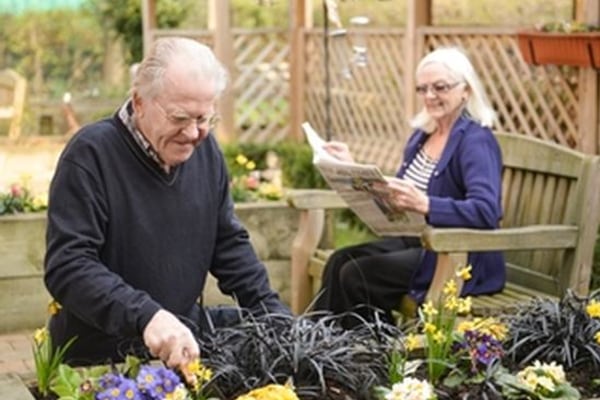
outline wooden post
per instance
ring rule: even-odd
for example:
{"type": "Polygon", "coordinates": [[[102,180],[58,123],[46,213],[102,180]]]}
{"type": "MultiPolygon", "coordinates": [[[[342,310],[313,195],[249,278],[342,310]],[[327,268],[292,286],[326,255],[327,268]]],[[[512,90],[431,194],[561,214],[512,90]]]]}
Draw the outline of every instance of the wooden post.
{"type": "MultiPolygon", "coordinates": [[[[581,151],[590,154],[600,154],[600,72],[590,67],[588,68],[581,68],[579,76],[579,119],[578,123],[580,139],[579,137],[578,147],[581,151]]],[[[591,24],[600,24],[600,2],[597,0],[586,0],[577,4],[576,15],[579,21],[591,24]]]]}
{"type": "Polygon", "coordinates": [[[432,0],[408,0],[407,11],[407,18],[404,42],[406,60],[404,78],[406,91],[405,102],[405,114],[409,119],[417,112],[416,98],[413,88],[415,87],[415,71],[423,50],[423,37],[418,34],[418,28],[421,26],[431,25],[431,16],[432,0]]]}
{"type": "Polygon", "coordinates": [[[290,41],[291,45],[290,56],[290,91],[289,95],[290,109],[290,136],[293,140],[302,141],[303,137],[301,129],[301,125],[304,120],[304,94],[305,72],[305,42],[304,38],[306,25],[306,11],[312,7],[307,5],[306,0],[292,0],[290,10],[290,41]]]}
{"type": "Polygon", "coordinates": [[[224,143],[230,142],[236,138],[234,113],[235,115],[235,108],[233,87],[235,68],[235,63],[233,45],[233,37],[231,29],[230,14],[230,0],[210,0],[209,9],[214,9],[214,19],[216,23],[214,30],[214,50],[217,57],[225,66],[228,70],[230,75],[230,84],[227,90],[223,93],[218,102],[218,112],[222,118],[216,132],[219,142],[224,143]]]}
{"type": "Polygon", "coordinates": [[[143,55],[144,57],[148,54],[154,38],[154,31],[157,25],[156,12],[156,0],[142,0],[142,12],[143,46],[143,55]]]}

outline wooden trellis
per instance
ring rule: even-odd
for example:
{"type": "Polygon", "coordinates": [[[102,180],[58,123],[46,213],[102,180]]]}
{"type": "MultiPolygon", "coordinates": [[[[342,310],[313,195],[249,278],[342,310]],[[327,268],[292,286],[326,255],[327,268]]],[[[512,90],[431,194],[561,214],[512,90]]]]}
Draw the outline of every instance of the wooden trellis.
{"type": "MultiPolygon", "coordinates": [[[[418,61],[427,51],[440,46],[456,45],[465,49],[481,78],[486,91],[498,115],[497,128],[542,138],[591,153],[600,153],[599,88],[597,73],[572,67],[546,66],[531,66],[524,63],[516,44],[516,29],[503,27],[476,28],[462,27],[435,27],[427,25],[430,21],[425,0],[409,2],[409,22],[406,29],[352,28],[343,35],[329,36],[330,104],[331,138],[348,142],[359,161],[376,163],[389,173],[396,168],[404,144],[411,130],[408,121],[419,108],[414,93],[414,69],[418,61]],[[359,32],[366,38],[368,60],[366,66],[358,66],[353,61],[352,42],[359,32]]],[[[323,29],[307,29],[304,18],[304,0],[294,0],[293,26],[289,29],[251,30],[229,29],[227,24],[210,31],[157,30],[146,21],[145,33],[148,41],[165,34],[194,37],[214,47],[232,74],[232,83],[228,99],[233,105],[222,109],[228,132],[224,140],[236,140],[244,142],[276,142],[288,138],[299,139],[299,122],[308,120],[323,134],[327,134],[326,92],[323,29]]],[[[215,3],[220,16],[226,15],[224,1],[215,3]]],[[[149,4],[150,10],[154,1],[144,0],[149,4]]]]}

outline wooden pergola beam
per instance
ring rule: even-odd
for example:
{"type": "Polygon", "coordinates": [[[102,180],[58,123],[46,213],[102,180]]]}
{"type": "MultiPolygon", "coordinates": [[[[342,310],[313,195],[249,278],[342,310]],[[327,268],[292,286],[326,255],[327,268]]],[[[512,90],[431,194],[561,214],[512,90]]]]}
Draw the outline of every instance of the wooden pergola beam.
{"type": "Polygon", "coordinates": [[[222,117],[221,123],[217,127],[216,135],[220,143],[228,143],[236,137],[234,116],[235,112],[235,108],[234,93],[232,84],[234,81],[235,65],[233,45],[233,36],[231,27],[230,10],[230,0],[209,0],[209,6],[214,12],[214,18],[216,22],[214,29],[214,49],[216,57],[228,68],[230,75],[230,84],[227,90],[220,96],[217,106],[218,112],[222,117]]]}
{"type": "MultiPolygon", "coordinates": [[[[579,133],[580,139],[578,143],[578,148],[582,151],[589,154],[600,154],[600,71],[594,69],[590,68],[581,68],[579,79],[579,133]]],[[[582,22],[590,24],[600,24],[600,2],[597,0],[574,0],[574,4],[576,20],[582,22]]]]}
{"type": "Polygon", "coordinates": [[[417,33],[418,27],[431,25],[432,21],[432,0],[408,0],[407,9],[407,15],[404,44],[406,59],[404,77],[406,95],[405,102],[405,115],[410,119],[417,111],[416,98],[413,88],[415,87],[415,76],[414,72],[417,66],[419,55],[423,53],[423,48],[424,44],[417,33]]]}
{"type": "MultiPolygon", "coordinates": [[[[290,6],[290,41],[291,45],[290,54],[290,91],[289,95],[290,107],[290,137],[299,142],[303,140],[303,135],[301,129],[301,125],[304,120],[305,63],[305,30],[310,22],[306,20],[308,14],[312,15],[312,1],[302,0],[292,0],[290,6]]],[[[312,16],[308,18],[312,21],[312,16]]]]}
{"type": "Polygon", "coordinates": [[[149,52],[153,39],[153,31],[157,28],[156,7],[156,0],[142,0],[142,24],[143,46],[143,56],[145,57],[149,52]]]}

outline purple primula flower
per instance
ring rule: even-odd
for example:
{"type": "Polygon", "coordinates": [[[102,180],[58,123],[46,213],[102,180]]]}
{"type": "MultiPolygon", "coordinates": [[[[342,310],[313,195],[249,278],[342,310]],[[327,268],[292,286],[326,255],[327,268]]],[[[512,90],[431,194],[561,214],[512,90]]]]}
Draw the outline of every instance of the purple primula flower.
{"type": "Polygon", "coordinates": [[[501,342],[500,342],[490,335],[481,333],[482,332],[468,330],[464,334],[464,341],[458,344],[454,347],[456,351],[466,351],[469,357],[471,364],[471,372],[476,373],[479,371],[480,364],[488,366],[495,360],[501,358],[503,355],[503,350],[501,342]]]}
{"type": "Polygon", "coordinates": [[[161,378],[161,384],[165,393],[172,393],[177,387],[181,382],[180,377],[172,370],[164,367],[159,369],[158,373],[161,378]]]}
{"type": "Polygon", "coordinates": [[[96,400],[145,400],[142,396],[137,387],[136,382],[130,379],[123,379],[119,384],[119,385],[105,390],[101,392],[96,395],[96,400]]]}
{"type": "Polygon", "coordinates": [[[108,373],[107,373],[100,377],[100,378],[98,382],[100,388],[105,389],[113,388],[119,386],[119,385],[125,378],[122,374],[108,373]]]}
{"type": "Polygon", "coordinates": [[[138,387],[148,400],[163,400],[168,393],[172,393],[181,382],[180,378],[170,369],[163,367],[158,367],[144,366],[141,369],[137,377],[137,381],[138,387]]]}

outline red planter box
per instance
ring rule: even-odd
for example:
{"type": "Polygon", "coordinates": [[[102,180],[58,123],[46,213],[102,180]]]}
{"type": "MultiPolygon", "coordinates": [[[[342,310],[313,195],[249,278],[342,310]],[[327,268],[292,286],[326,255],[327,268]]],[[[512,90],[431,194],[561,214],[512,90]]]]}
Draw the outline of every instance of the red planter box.
{"type": "Polygon", "coordinates": [[[536,65],[552,64],[557,65],[568,65],[600,69],[600,32],[580,33],[556,33],[533,31],[522,31],[517,34],[519,48],[525,62],[529,64],[536,65]]]}

